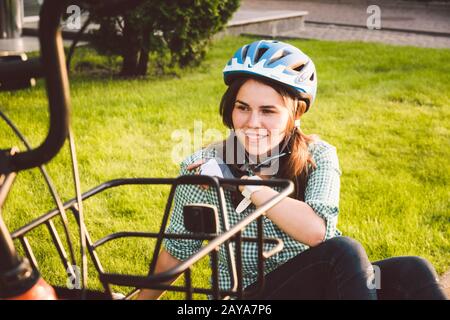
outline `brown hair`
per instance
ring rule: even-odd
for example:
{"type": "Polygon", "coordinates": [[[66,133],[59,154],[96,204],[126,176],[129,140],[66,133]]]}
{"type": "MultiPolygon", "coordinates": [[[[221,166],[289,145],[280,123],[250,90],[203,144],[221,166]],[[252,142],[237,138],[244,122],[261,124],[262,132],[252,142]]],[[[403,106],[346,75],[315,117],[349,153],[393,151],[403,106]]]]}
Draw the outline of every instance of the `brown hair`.
{"type": "MultiPolygon", "coordinates": [[[[310,96],[306,94],[296,94],[286,87],[277,83],[258,77],[244,76],[246,77],[240,77],[234,80],[227,89],[221,100],[220,107],[220,112],[223,122],[228,128],[233,129],[232,116],[232,112],[234,108],[236,97],[242,85],[249,79],[253,79],[262,83],[270,86],[282,96],[290,112],[290,119],[287,126],[285,139],[289,138],[290,133],[293,132],[292,136],[289,141],[288,146],[291,152],[289,156],[286,160],[280,162],[280,170],[276,177],[289,179],[294,181],[296,186],[296,194],[298,195],[300,187],[304,190],[304,185],[299,187],[298,182],[300,175],[305,185],[308,172],[308,163],[315,169],[316,165],[311,155],[308,151],[308,145],[317,139],[317,135],[305,135],[300,128],[295,128],[294,124],[294,120],[299,118],[306,112],[310,100],[310,96]]],[[[303,194],[299,195],[303,198],[303,194]]]]}

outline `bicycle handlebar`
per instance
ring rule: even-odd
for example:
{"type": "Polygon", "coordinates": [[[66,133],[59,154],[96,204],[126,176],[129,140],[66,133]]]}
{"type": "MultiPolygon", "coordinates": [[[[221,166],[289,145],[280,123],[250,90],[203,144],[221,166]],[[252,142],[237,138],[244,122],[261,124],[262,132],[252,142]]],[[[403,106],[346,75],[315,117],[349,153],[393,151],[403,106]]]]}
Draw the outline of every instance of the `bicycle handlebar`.
{"type": "MultiPolygon", "coordinates": [[[[0,168],[0,173],[15,172],[39,166],[51,160],[59,151],[63,145],[68,134],[70,105],[69,84],[64,58],[64,52],[61,33],[59,26],[61,17],[63,10],[66,5],[66,1],[50,0],[46,0],[43,4],[40,14],[39,29],[39,38],[41,49],[40,65],[35,60],[27,61],[21,64],[21,71],[29,73],[36,73],[36,70],[42,71],[45,78],[49,104],[50,126],[47,136],[40,146],[29,151],[20,152],[6,156],[4,167],[0,168]]],[[[4,74],[8,72],[8,66],[6,66],[4,74]]]]}

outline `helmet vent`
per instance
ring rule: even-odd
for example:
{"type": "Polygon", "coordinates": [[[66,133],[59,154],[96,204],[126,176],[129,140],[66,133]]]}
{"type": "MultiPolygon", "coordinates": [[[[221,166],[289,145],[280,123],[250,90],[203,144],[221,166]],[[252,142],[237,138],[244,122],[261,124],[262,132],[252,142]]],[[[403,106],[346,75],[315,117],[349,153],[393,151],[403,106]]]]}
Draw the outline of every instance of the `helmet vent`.
{"type": "Polygon", "coordinates": [[[292,69],[295,71],[300,72],[305,66],[305,64],[301,64],[303,65],[300,65],[295,68],[292,69]]]}
{"type": "Polygon", "coordinates": [[[245,61],[245,59],[247,55],[249,47],[249,45],[247,45],[242,51],[242,61],[245,61]]]}
{"type": "Polygon", "coordinates": [[[314,81],[314,77],[315,75],[313,72],[309,80],[312,81],[314,81]]]}
{"type": "Polygon", "coordinates": [[[271,64],[291,54],[291,52],[283,50],[278,52],[273,55],[269,63],[270,64],[271,64]]]}
{"type": "Polygon", "coordinates": [[[262,48],[258,50],[254,61],[256,62],[254,63],[258,63],[263,54],[269,49],[267,48],[262,48]]]}

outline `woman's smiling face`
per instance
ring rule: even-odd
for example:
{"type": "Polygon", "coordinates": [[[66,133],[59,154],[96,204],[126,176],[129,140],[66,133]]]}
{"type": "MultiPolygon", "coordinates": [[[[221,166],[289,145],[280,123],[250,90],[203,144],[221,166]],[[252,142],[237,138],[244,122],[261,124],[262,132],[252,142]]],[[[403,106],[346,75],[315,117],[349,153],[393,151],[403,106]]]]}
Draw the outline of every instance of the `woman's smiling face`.
{"type": "Polygon", "coordinates": [[[289,112],[284,99],[276,90],[269,86],[253,79],[248,79],[240,88],[237,94],[236,99],[232,113],[232,120],[235,131],[238,138],[249,154],[254,155],[264,155],[270,150],[274,148],[284,139],[289,119],[289,112]]]}

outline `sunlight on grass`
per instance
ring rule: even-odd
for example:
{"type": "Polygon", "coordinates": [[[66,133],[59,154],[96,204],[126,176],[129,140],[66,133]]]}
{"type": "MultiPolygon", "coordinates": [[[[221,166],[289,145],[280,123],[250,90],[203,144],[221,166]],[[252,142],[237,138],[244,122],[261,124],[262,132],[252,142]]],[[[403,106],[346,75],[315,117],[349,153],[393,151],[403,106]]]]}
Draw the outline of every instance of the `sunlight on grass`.
{"type": "MultiPolygon", "coordinates": [[[[316,133],[337,148],[342,172],[339,229],[363,243],[372,261],[395,255],[420,255],[430,260],[441,274],[450,268],[450,209],[449,205],[450,157],[450,51],[372,44],[297,40],[292,42],[312,57],[318,69],[319,86],[317,103],[301,122],[305,133],[316,133]]],[[[202,130],[217,129],[225,137],[226,132],[218,114],[218,105],[225,88],[221,76],[222,68],[235,49],[253,39],[240,37],[223,39],[214,43],[204,63],[196,69],[176,70],[174,75],[128,80],[114,78],[112,71],[97,67],[104,64],[113,69],[118,67],[118,60],[96,56],[90,48],[77,49],[73,63],[74,71],[71,78],[72,124],[76,136],[82,186],[85,191],[107,180],[125,177],[176,177],[179,165],[171,160],[172,146],[177,143],[171,138],[174,130],[183,130],[193,138],[195,121],[202,121],[202,130]]],[[[85,203],[86,225],[94,241],[112,232],[125,231],[158,231],[169,190],[168,186],[150,187],[141,186],[112,189],[85,203]]],[[[0,107],[17,125],[33,145],[37,146],[44,139],[48,126],[46,99],[43,82],[39,81],[36,88],[12,93],[0,93],[0,107]]],[[[3,211],[8,227],[13,231],[55,206],[37,169],[19,174],[3,211]]],[[[98,251],[101,260],[108,271],[146,274],[154,244],[153,240],[129,239],[110,243],[98,251]]],[[[65,285],[64,271],[46,230],[42,228],[29,235],[43,274],[49,282],[65,285]]],[[[74,196],[67,143],[61,153],[47,166],[61,196],[66,201],[74,196]]],[[[4,123],[0,122],[0,149],[16,145],[24,149],[4,123]]],[[[194,270],[194,283],[208,287],[209,268],[206,259],[194,270]]],[[[91,268],[89,286],[100,287],[95,277],[95,270],[91,268]]],[[[182,157],[194,151],[193,146],[187,146],[182,157]]],[[[180,294],[170,293],[166,298],[185,298],[180,294]]],[[[78,231],[73,228],[74,241],[78,231]]]]}

